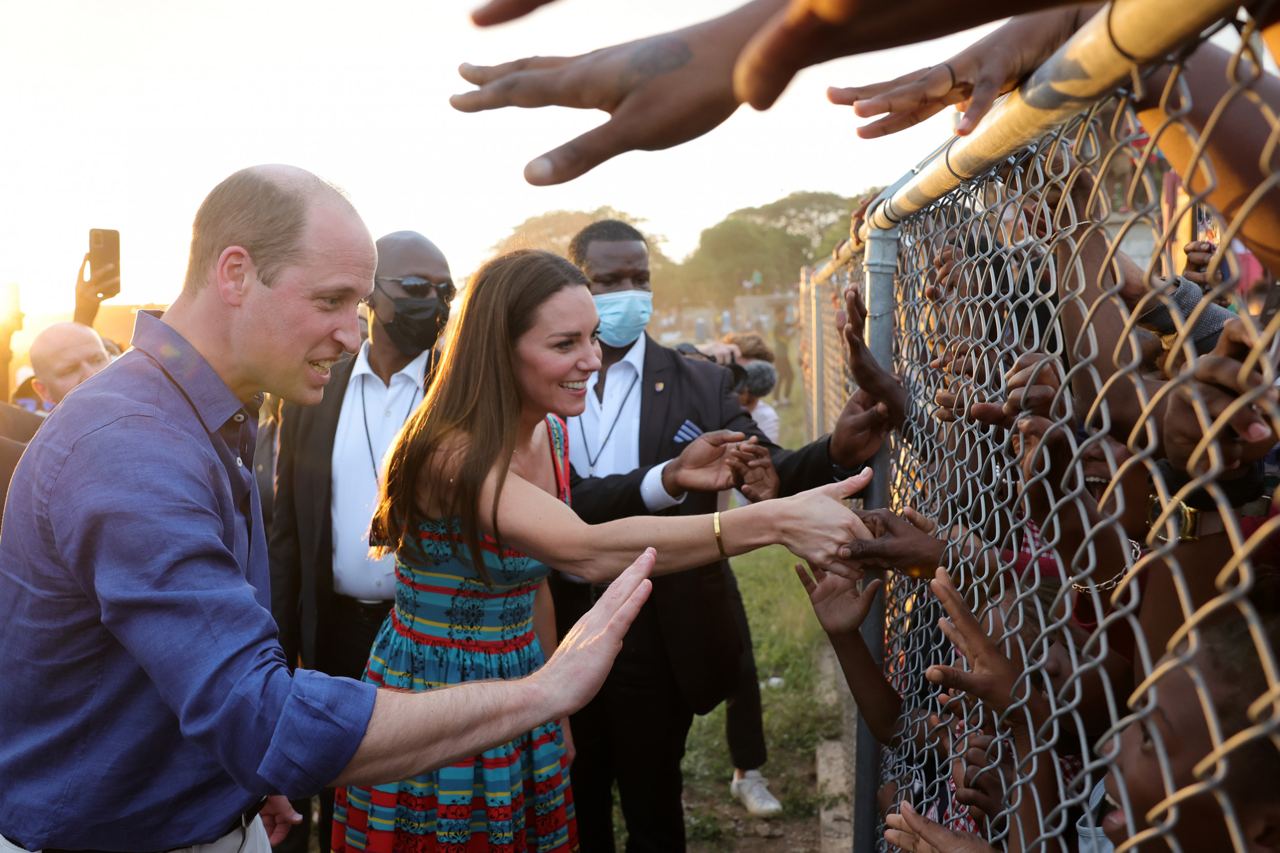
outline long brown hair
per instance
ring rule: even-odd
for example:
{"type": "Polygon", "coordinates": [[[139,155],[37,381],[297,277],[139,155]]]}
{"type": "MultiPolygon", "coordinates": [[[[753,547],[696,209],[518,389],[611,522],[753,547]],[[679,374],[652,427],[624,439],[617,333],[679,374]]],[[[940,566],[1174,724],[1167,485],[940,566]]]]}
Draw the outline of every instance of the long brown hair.
{"type": "MultiPolygon", "coordinates": [[[[421,405],[402,428],[391,452],[386,477],[371,526],[371,538],[381,549],[398,551],[412,543],[414,529],[427,518],[418,502],[420,493],[426,506],[440,508],[443,518],[458,517],[463,538],[478,574],[489,584],[480,547],[478,498],[484,481],[496,463],[498,467],[497,495],[501,494],[516,445],[522,402],[515,374],[515,343],[532,325],[540,306],[565,287],[588,285],[585,275],[566,259],[545,251],[519,250],[491,260],[472,276],[442,362],[421,405]],[[451,478],[442,473],[455,467],[445,457],[456,439],[465,438],[465,451],[451,478]]],[[[497,539],[498,529],[496,498],[490,523],[497,539]]]]}

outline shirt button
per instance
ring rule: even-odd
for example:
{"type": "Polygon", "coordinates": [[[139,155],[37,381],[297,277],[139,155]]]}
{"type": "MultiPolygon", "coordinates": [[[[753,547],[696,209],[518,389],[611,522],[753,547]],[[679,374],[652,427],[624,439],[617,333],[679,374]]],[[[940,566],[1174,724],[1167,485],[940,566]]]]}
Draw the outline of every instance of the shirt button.
{"type": "Polygon", "coordinates": [[[238,412],[233,416],[233,420],[237,423],[241,423],[245,420],[245,416],[243,412],[238,412]]]}
{"type": "Polygon", "coordinates": [[[241,457],[237,456],[236,461],[237,467],[243,467],[244,463],[241,457]]]}

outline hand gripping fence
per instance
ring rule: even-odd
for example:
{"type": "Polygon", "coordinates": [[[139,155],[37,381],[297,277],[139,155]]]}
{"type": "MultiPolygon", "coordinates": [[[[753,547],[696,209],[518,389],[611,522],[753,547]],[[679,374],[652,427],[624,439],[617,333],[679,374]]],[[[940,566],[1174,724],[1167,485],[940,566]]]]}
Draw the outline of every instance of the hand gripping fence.
{"type": "Polygon", "coordinates": [[[1269,502],[1280,480],[1278,381],[1280,313],[1280,82],[1257,23],[1267,12],[1206,0],[1131,0],[1103,8],[965,139],[950,141],[876,199],[834,259],[801,277],[802,360],[812,434],[830,430],[853,386],[834,319],[839,293],[857,286],[868,308],[866,339],[873,354],[900,377],[908,396],[906,419],[881,449],[866,506],[921,512],[959,596],[946,608],[946,585],[918,566],[894,566],[863,632],[901,704],[894,736],[879,744],[864,726],[858,739],[854,810],[855,850],[888,849],[885,820],[907,803],[946,831],[938,850],[1235,850],[1280,848],[1280,523],[1269,502]]]}

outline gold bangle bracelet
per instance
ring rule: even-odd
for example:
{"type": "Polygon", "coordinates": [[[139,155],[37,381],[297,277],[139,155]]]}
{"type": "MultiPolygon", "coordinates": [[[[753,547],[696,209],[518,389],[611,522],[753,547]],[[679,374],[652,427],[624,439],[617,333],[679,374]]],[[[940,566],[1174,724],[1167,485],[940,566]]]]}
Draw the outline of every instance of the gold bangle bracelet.
{"type": "Polygon", "coordinates": [[[722,559],[730,558],[725,549],[722,534],[720,511],[713,512],[713,528],[719,553],[722,559]]]}

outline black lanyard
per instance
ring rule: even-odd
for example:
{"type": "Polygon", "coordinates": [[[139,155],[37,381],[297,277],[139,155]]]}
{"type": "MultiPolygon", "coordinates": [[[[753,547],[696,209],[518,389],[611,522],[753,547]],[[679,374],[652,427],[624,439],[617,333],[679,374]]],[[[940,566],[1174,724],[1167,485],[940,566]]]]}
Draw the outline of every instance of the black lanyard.
{"type": "MultiPolygon", "coordinates": [[[[370,431],[367,419],[367,412],[365,388],[365,382],[361,381],[362,422],[364,430],[375,483],[380,485],[379,467],[376,455],[373,448],[370,431]]],[[[402,419],[402,424],[406,421],[413,409],[418,399],[418,393],[422,389],[415,384],[415,388],[411,396],[410,404],[402,419]]],[[[390,384],[386,388],[390,393],[390,384]]]]}
{"type": "Polygon", "coordinates": [[[589,468],[588,476],[594,476],[595,468],[611,438],[625,409],[626,404],[640,378],[638,372],[625,394],[603,441],[593,458],[582,422],[581,415],[578,419],[578,423],[583,442],[583,446],[588,458],[589,468]]]}

